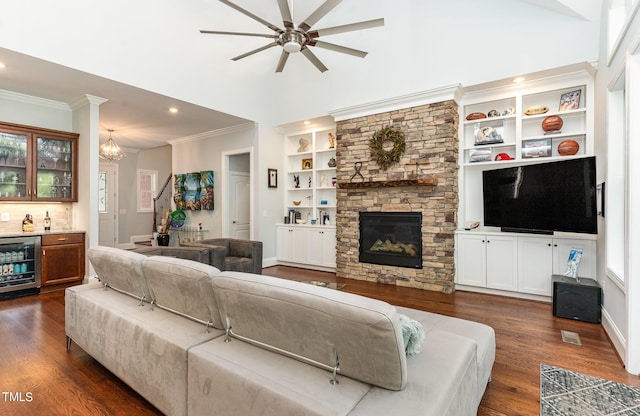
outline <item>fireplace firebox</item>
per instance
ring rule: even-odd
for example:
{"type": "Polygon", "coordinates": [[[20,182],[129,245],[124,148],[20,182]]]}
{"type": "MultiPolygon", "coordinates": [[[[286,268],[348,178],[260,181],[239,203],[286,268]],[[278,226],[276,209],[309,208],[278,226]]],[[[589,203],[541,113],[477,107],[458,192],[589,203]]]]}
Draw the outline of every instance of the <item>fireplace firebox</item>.
{"type": "Polygon", "coordinates": [[[422,269],[422,237],[421,233],[422,219],[422,213],[418,212],[360,212],[359,219],[360,236],[359,241],[359,262],[364,263],[387,265],[409,268],[422,269]]]}

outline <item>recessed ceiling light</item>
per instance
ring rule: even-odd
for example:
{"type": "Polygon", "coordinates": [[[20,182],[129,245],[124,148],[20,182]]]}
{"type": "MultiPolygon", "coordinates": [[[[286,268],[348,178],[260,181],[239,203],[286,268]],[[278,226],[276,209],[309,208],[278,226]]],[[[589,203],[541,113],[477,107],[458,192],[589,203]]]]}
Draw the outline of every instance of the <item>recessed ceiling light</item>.
{"type": "Polygon", "coordinates": [[[526,80],[525,79],[524,77],[517,77],[515,78],[514,78],[513,82],[516,83],[520,83],[526,80]]]}
{"type": "Polygon", "coordinates": [[[5,64],[1,62],[0,63],[0,69],[2,69],[6,68],[6,64],[5,64]]]}
{"type": "Polygon", "coordinates": [[[311,122],[307,120],[305,122],[304,120],[304,125],[308,125],[312,123],[311,122]]]}
{"type": "Polygon", "coordinates": [[[178,109],[174,107],[171,107],[169,110],[170,113],[178,113],[178,109]]]}

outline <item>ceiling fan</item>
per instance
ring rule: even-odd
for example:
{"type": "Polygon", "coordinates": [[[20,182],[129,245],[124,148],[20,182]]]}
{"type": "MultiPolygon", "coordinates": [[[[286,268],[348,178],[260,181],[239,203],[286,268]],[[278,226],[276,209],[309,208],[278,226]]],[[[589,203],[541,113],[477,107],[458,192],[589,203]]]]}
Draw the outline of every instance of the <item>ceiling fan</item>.
{"type": "Polygon", "coordinates": [[[283,50],[275,72],[282,72],[288,58],[291,53],[301,52],[319,71],[324,72],[328,69],[309,49],[310,45],[363,58],[367,55],[367,52],[318,40],[318,37],[376,27],[384,25],[384,19],[382,18],[316,30],[310,30],[312,26],[339,4],[343,0],[327,0],[322,4],[310,15],[295,28],[288,0],[277,0],[283,21],[284,29],[277,26],[259,17],[228,0],[220,0],[220,1],[264,25],[276,33],[266,34],[205,30],[199,30],[204,34],[214,34],[262,37],[273,39],[271,43],[235,57],[231,60],[236,61],[275,46],[281,46],[283,50]]]}

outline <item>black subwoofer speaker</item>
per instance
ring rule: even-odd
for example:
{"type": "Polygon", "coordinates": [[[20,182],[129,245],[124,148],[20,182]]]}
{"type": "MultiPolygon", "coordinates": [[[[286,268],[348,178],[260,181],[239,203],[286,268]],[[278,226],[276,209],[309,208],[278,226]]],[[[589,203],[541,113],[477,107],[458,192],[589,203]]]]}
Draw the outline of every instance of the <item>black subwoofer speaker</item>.
{"type": "Polygon", "coordinates": [[[560,275],[552,275],[553,287],[553,315],[559,317],[594,323],[601,323],[601,310],[602,292],[600,286],[595,280],[587,278],[579,278],[579,280],[560,275]]]}

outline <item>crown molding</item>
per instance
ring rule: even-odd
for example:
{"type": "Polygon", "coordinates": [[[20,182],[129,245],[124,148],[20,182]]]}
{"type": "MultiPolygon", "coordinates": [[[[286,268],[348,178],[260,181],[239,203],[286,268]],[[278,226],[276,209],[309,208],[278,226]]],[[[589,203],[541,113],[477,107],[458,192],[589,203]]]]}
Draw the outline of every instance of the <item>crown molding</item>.
{"type": "Polygon", "coordinates": [[[167,141],[171,145],[182,144],[187,142],[191,142],[204,140],[233,133],[248,130],[256,127],[256,123],[252,122],[249,122],[220,129],[205,132],[194,135],[171,140],[167,141]]]}
{"type": "Polygon", "coordinates": [[[55,109],[60,110],[70,111],[71,110],[70,106],[66,103],[28,95],[6,90],[0,90],[0,99],[4,99],[9,100],[16,101],[28,104],[41,106],[55,109]]]}
{"type": "Polygon", "coordinates": [[[89,104],[100,105],[108,100],[108,99],[96,96],[85,94],[75,100],[68,105],[72,110],[76,110],[78,108],[82,107],[88,103],[89,104]]]}
{"type": "Polygon", "coordinates": [[[411,94],[386,99],[363,104],[330,111],[329,114],[333,117],[335,121],[340,121],[382,113],[397,110],[435,103],[449,100],[453,100],[459,103],[462,96],[462,88],[460,84],[452,85],[411,94]]]}

